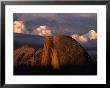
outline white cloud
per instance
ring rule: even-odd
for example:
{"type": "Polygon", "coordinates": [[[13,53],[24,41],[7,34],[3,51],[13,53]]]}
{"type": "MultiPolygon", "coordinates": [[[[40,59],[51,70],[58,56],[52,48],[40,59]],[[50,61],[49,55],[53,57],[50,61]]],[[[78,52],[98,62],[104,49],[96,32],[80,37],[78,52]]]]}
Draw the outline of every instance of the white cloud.
{"type": "Polygon", "coordinates": [[[79,34],[74,34],[70,36],[76,40],[80,39],[79,38],[79,34]]]}
{"type": "Polygon", "coordinates": [[[80,35],[82,36],[79,36],[79,41],[82,42],[88,42],[88,36],[84,35],[80,35]]]}
{"type": "Polygon", "coordinates": [[[24,33],[25,31],[25,26],[23,21],[14,21],[13,27],[13,31],[16,33],[24,33]]]}
{"type": "Polygon", "coordinates": [[[71,35],[71,37],[78,41],[82,43],[88,42],[89,40],[93,40],[97,39],[97,34],[94,30],[90,30],[88,33],[80,35],[79,34],[75,34],[71,35]]]}
{"type": "Polygon", "coordinates": [[[88,34],[89,36],[89,38],[90,40],[95,39],[97,38],[97,34],[94,30],[90,30],[88,34]]]}
{"type": "Polygon", "coordinates": [[[32,34],[36,35],[45,36],[51,36],[52,34],[52,32],[50,28],[45,25],[41,26],[39,26],[39,27],[32,31],[32,34]]]}

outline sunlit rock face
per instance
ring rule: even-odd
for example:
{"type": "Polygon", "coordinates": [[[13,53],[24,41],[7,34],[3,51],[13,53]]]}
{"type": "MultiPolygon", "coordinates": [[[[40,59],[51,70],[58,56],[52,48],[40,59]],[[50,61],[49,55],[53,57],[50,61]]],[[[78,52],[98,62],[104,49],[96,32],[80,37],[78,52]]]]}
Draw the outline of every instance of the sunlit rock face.
{"type": "Polygon", "coordinates": [[[39,66],[41,62],[41,58],[42,50],[41,48],[37,49],[35,49],[29,46],[25,45],[20,47],[19,47],[14,50],[14,65],[17,66],[23,65],[34,66],[39,66]]]}
{"type": "Polygon", "coordinates": [[[90,59],[89,55],[88,54],[82,46],[74,39],[70,37],[62,35],[58,35],[56,36],[46,36],[44,40],[44,44],[43,48],[37,49],[35,49],[31,47],[23,46],[16,49],[15,48],[14,55],[14,64],[16,65],[25,64],[29,65],[30,64],[32,66],[51,66],[55,69],[59,69],[61,65],[62,66],[64,65],[81,64],[88,64],[90,59]]]}
{"type": "Polygon", "coordinates": [[[51,64],[54,68],[58,68],[63,65],[68,64],[84,64],[88,63],[88,61],[90,58],[88,54],[87,53],[84,48],[82,48],[80,44],[74,39],[70,37],[66,36],[62,36],[61,35],[57,36],[49,36],[45,38],[43,52],[42,56],[43,54],[42,61],[42,65],[46,65],[51,64]]]}
{"type": "Polygon", "coordinates": [[[14,50],[14,64],[17,66],[24,64],[25,65],[26,64],[30,65],[34,64],[35,60],[34,56],[35,50],[35,49],[26,45],[24,46],[19,47],[14,50]]]}

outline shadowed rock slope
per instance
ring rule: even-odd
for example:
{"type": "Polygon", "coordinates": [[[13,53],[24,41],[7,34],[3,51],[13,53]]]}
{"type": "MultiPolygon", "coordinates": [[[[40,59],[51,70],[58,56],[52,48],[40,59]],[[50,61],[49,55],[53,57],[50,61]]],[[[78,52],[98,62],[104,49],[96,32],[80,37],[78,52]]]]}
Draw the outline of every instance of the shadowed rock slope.
{"type": "Polygon", "coordinates": [[[55,69],[59,69],[61,65],[62,66],[64,65],[81,64],[89,64],[90,62],[90,58],[88,54],[82,46],[74,39],[70,37],[62,35],[59,35],[55,36],[46,36],[44,40],[44,44],[43,48],[36,49],[26,45],[19,47],[14,50],[14,65],[17,66],[25,64],[26,65],[37,66],[35,67],[39,66],[43,67],[42,66],[48,67],[46,66],[51,66],[55,69]]]}

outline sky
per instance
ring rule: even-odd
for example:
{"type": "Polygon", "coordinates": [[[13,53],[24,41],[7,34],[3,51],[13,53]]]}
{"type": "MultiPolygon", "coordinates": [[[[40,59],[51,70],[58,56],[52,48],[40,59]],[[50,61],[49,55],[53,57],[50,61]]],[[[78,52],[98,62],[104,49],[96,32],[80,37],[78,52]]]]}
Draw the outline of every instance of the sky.
{"type": "Polygon", "coordinates": [[[60,35],[58,34],[66,35],[70,36],[80,42],[87,42],[89,40],[93,40],[97,38],[97,14],[95,13],[14,13],[13,18],[14,16],[14,32],[16,33],[20,33],[36,35],[45,36],[56,35],[60,35]]]}
{"type": "Polygon", "coordinates": [[[26,27],[27,31],[31,31],[30,32],[41,26],[44,26],[45,25],[51,29],[53,34],[61,34],[70,35],[74,33],[85,33],[89,31],[90,29],[88,28],[92,26],[96,28],[94,29],[96,32],[97,22],[97,14],[95,13],[15,13],[14,16],[14,20],[18,20],[23,21],[26,27]]]}
{"type": "Polygon", "coordinates": [[[58,34],[66,35],[70,36],[75,39],[79,42],[86,48],[88,49],[88,52],[97,54],[96,53],[97,51],[97,13],[15,13],[13,14],[14,26],[14,32],[17,33],[21,33],[35,35],[43,36],[52,35],[60,35],[58,34]]]}

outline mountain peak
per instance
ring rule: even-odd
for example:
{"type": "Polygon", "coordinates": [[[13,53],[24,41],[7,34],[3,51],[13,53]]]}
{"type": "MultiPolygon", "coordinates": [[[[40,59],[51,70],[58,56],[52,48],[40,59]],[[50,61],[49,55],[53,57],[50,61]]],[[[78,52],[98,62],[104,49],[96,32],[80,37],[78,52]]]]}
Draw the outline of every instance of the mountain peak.
{"type": "Polygon", "coordinates": [[[34,65],[47,66],[51,66],[55,69],[59,69],[60,67],[60,66],[72,64],[87,64],[90,58],[88,54],[82,46],[74,39],[68,36],[62,35],[58,35],[54,36],[45,36],[43,48],[35,49],[31,47],[27,46],[23,46],[16,49],[15,48],[14,55],[15,64],[27,63],[29,61],[33,62],[29,64],[34,65]],[[18,62],[19,60],[19,63],[18,62]]]}
{"type": "Polygon", "coordinates": [[[89,57],[84,48],[82,47],[81,46],[76,40],[68,36],[60,35],[56,35],[58,36],[49,36],[45,37],[43,50],[43,54],[41,55],[43,55],[41,63],[43,65],[47,65],[51,64],[54,68],[58,68],[61,66],[59,65],[70,64],[83,64],[87,63],[87,62],[89,58],[89,57]]]}

